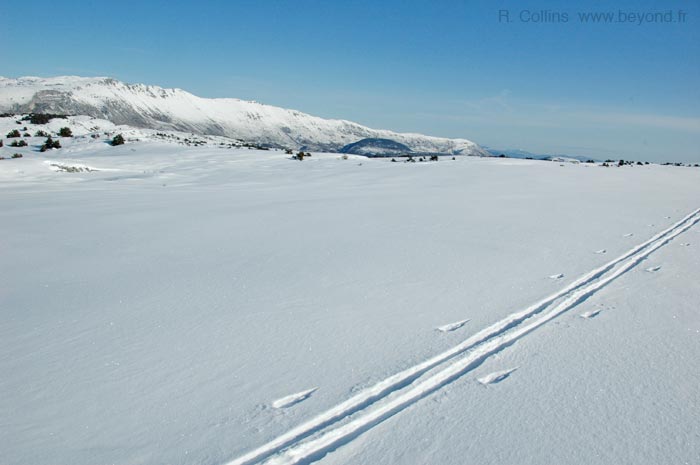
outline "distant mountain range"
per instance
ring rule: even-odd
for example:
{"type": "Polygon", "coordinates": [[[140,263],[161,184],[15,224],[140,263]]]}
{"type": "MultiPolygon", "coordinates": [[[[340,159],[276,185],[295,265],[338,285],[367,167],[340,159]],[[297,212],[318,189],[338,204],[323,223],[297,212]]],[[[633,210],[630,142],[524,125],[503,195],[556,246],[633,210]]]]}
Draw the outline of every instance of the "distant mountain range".
{"type": "Polygon", "coordinates": [[[499,149],[483,146],[482,148],[486,150],[489,154],[491,156],[497,157],[501,155],[504,155],[509,158],[544,160],[570,160],[587,161],[592,160],[598,162],[599,160],[589,157],[576,155],[560,154],[553,155],[549,154],[537,154],[519,149],[499,149]]]}
{"type": "Polygon", "coordinates": [[[0,77],[0,112],[17,113],[44,112],[75,115],[85,115],[108,120],[114,123],[143,128],[184,131],[196,134],[224,136],[263,146],[318,151],[357,153],[365,155],[387,155],[402,152],[487,156],[487,152],[474,142],[464,139],[453,139],[373,129],[348,121],[319,118],[297,111],[231,98],[201,98],[182,90],[139,84],[129,84],[109,78],[69,77],[48,78],[26,77],[14,79],[0,77]]]}

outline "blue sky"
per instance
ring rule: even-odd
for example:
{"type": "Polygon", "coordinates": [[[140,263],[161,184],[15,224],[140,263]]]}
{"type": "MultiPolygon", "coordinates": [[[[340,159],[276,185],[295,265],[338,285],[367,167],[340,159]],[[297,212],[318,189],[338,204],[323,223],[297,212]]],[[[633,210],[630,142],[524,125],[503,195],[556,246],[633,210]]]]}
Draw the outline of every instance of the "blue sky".
{"type": "Polygon", "coordinates": [[[349,119],[375,127],[453,137],[465,137],[490,147],[523,149],[539,153],[564,153],[606,158],[700,161],[700,1],[590,2],[357,1],[273,0],[107,2],[34,0],[14,7],[13,20],[2,22],[0,41],[3,45],[0,76],[59,75],[110,76],[121,80],[181,88],[205,97],[238,97],[296,109],[324,117],[349,119]],[[578,15],[590,12],[613,13],[615,23],[584,23],[578,15]],[[632,22],[631,13],[650,15],[642,23],[632,22]],[[674,22],[663,22],[660,15],[669,12],[674,22]],[[679,23],[679,9],[686,15],[679,23]],[[500,10],[508,11],[508,23],[500,10]]]}

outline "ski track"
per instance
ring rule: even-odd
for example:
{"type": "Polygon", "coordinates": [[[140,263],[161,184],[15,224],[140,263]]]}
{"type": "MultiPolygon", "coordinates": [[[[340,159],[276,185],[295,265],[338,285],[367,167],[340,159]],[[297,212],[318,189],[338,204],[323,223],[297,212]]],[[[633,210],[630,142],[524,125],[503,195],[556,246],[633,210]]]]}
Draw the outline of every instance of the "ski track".
{"type": "Polygon", "coordinates": [[[535,303],[521,311],[513,313],[476,333],[450,349],[431,358],[382,380],[257,448],[225,464],[228,465],[245,465],[263,462],[270,465],[307,464],[317,460],[424,397],[441,388],[478,366],[489,357],[509,346],[522,337],[585,300],[600,289],[637,265],[653,252],[700,221],[700,209],[697,209],[676,223],[618,257],[580,277],[557,292],[535,303]]]}

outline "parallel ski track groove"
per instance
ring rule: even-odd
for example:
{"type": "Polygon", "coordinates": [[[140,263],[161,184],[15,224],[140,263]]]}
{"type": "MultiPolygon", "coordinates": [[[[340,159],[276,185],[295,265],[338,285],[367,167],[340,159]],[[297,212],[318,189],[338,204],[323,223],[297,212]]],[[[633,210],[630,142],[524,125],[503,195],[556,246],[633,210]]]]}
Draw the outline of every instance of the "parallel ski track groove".
{"type": "Polygon", "coordinates": [[[580,303],[605,285],[631,269],[653,252],[700,221],[700,209],[697,209],[676,223],[602,266],[587,273],[555,293],[533,304],[521,311],[513,313],[485,328],[453,347],[431,358],[384,379],[300,425],[291,429],[265,444],[227,463],[226,465],[248,465],[265,461],[270,464],[295,464],[312,462],[422,398],[450,383],[478,365],[491,355],[503,349],[540,326],[580,303]],[[331,425],[356,414],[356,418],[336,427],[331,425]],[[362,411],[385,399],[384,404],[366,412],[362,411]],[[427,372],[438,368],[437,372],[420,379],[427,372]],[[549,306],[561,299],[560,303],[543,313],[549,306]],[[462,358],[445,363],[463,354],[462,358]]]}

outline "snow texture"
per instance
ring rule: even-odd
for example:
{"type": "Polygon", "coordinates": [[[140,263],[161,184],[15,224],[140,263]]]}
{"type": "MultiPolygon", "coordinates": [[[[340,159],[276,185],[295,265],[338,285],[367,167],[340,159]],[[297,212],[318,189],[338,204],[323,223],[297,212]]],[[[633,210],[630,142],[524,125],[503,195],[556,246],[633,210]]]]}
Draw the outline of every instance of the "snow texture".
{"type": "Polygon", "coordinates": [[[0,225],[3,235],[0,265],[0,464],[27,465],[317,463],[423,464],[506,463],[700,463],[697,419],[700,415],[700,313],[700,248],[692,246],[700,228],[700,170],[664,166],[618,167],[470,157],[419,163],[400,163],[320,152],[300,162],[281,151],[247,149],[228,137],[129,127],[83,115],[39,125],[0,117],[0,136],[15,128],[53,132],[68,125],[76,136],[60,139],[63,148],[40,153],[41,137],[27,137],[27,148],[0,147],[0,225]],[[123,133],[128,143],[113,148],[107,142],[114,134],[123,133]],[[567,279],[546,279],[555,270],[567,279]]]}

